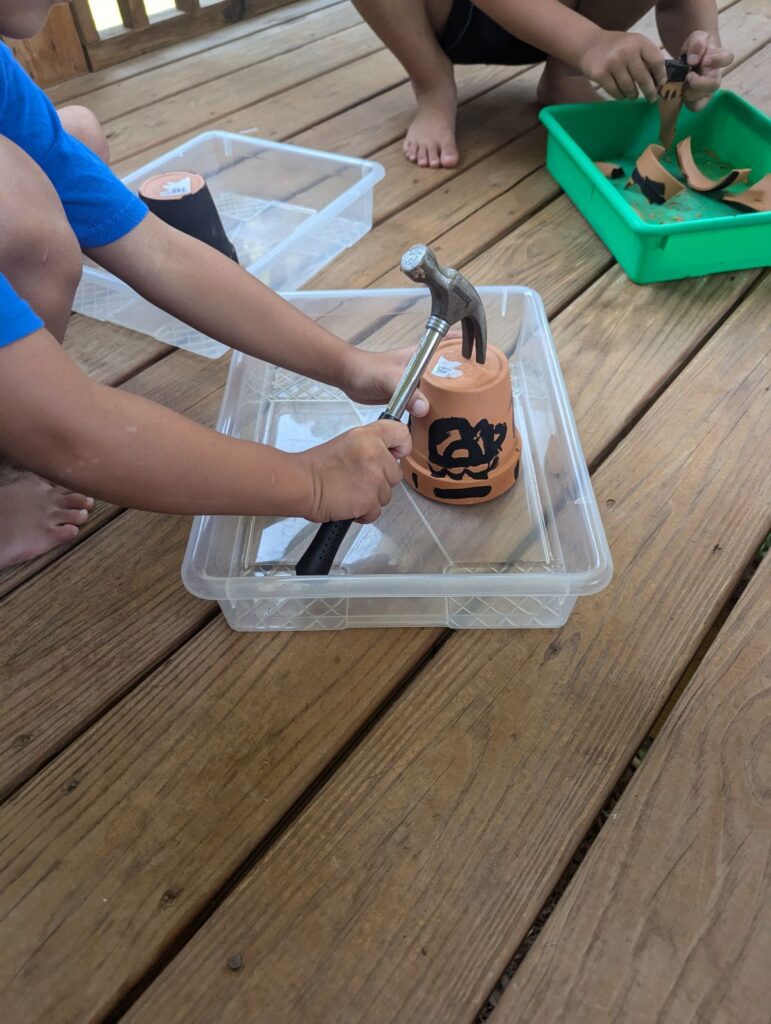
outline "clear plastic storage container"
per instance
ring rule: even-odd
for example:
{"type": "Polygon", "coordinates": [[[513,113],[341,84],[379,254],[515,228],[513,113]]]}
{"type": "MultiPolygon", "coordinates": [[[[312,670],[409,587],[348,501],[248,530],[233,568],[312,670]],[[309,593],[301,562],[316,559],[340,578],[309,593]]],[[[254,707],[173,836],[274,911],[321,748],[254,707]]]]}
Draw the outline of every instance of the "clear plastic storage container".
{"type": "MultiPolygon", "coordinates": [[[[392,501],[376,524],[351,527],[329,577],[296,577],[294,567],[318,527],[300,519],[198,516],[194,522],[182,572],[185,585],[197,596],[218,601],[230,625],[237,630],[298,630],[385,626],[447,626],[455,628],[559,627],[567,621],[577,597],[604,589],[612,575],[611,558],[541,300],[532,290],[515,287],[479,288],[487,312],[489,341],[509,354],[516,423],[523,437],[522,462],[518,483],[505,495],[483,505],[455,507],[426,500],[401,483],[394,492],[392,501]]],[[[356,405],[338,390],[242,355],[234,354],[217,429],[230,436],[266,443],[288,451],[302,451],[377,417],[381,408],[356,405]]],[[[298,293],[287,296],[298,308],[350,343],[377,350],[416,344],[430,309],[428,291],[412,289],[298,293]]]]}
{"type": "MultiPolygon", "coordinates": [[[[135,193],[146,178],[162,171],[192,170],[205,176],[227,234],[237,249],[240,264],[274,290],[295,290],[371,229],[374,185],[385,176],[381,164],[220,131],[209,131],[193,138],[122,179],[135,193]]],[[[143,299],[126,284],[87,260],[74,303],[75,311],[99,320],[105,320],[151,336],[160,341],[214,358],[227,351],[225,346],[196,331],[143,299]]]]}

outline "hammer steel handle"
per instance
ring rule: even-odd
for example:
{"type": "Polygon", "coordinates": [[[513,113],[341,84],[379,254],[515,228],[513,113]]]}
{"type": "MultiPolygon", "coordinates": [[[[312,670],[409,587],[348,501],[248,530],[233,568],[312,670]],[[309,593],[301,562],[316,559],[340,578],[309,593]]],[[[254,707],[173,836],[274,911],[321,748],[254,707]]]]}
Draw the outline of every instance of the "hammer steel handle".
{"type": "MultiPolygon", "coordinates": [[[[336,557],[338,550],[354,520],[350,520],[328,522],[321,525],[306,551],[297,563],[296,572],[297,576],[328,575],[336,557]]],[[[385,411],[377,418],[381,420],[388,419],[399,421],[399,419],[385,411]]]]}

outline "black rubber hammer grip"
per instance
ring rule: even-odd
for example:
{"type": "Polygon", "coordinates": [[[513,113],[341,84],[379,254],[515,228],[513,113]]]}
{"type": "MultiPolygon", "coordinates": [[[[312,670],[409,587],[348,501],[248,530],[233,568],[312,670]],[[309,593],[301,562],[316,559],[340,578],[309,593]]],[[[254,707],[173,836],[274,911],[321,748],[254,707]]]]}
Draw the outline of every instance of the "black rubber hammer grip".
{"type": "MultiPolygon", "coordinates": [[[[306,551],[297,563],[296,572],[297,576],[327,575],[332,567],[338,551],[351,525],[353,520],[327,522],[321,525],[306,551]]],[[[398,418],[391,415],[387,412],[383,412],[377,419],[391,419],[399,422],[398,418]]]]}

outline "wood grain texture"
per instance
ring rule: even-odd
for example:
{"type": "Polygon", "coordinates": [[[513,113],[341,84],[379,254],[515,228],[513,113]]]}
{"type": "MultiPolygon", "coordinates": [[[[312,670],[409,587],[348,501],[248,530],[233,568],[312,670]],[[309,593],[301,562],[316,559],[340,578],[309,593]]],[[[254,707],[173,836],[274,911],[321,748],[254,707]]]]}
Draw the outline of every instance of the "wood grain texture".
{"type": "MultiPolygon", "coordinates": [[[[507,193],[511,203],[518,202],[520,216],[557,196],[560,189],[542,167],[545,156],[545,131],[535,126],[519,138],[473,164],[453,180],[452,185],[428,193],[380,223],[356,245],[339,256],[331,265],[320,272],[310,283],[313,288],[367,287],[385,279],[396,280],[389,272],[397,269],[401,253],[417,240],[432,244],[498,197],[507,193]]],[[[455,236],[459,246],[452,265],[460,265],[467,256],[515,224],[516,218],[511,212],[508,218],[488,227],[488,233],[459,229],[455,236]]]]}
{"type": "MultiPolygon", "coordinates": [[[[137,978],[178,928],[183,928],[266,830],[297,799],[313,773],[327,762],[364,714],[358,692],[351,697],[349,688],[365,680],[370,708],[385,697],[398,679],[387,670],[398,650],[400,671],[409,669],[401,654],[411,650],[414,662],[442,631],[372,633],[349,664],[348,647],[360,634],[338,634],[335,639],[297,635],[280,647],[263,637],[240,637],[214,622],[25,788],[0,816],[0,831],[16,836],[24,821],[36,821],[36,836],[24,832],[24,847],[10,849],[0,883],[23,897],[23,913],[14,915],[5,957],[10,965],[24,964],[23,981],[13,982],[3,998],[32,1020],[45,1019],[53,999],[72,1009],[73,1020],[88,1016],[86,1008],[103,1005],[137,978]],[[191,777],[186,760],[205,745],[201,738],[218,700],[237,720],[224,719],[216,753],[203,773],[191,777]],[[132,803],[155,809],[152,828],[139,845],[126,849],[120,820],[128,786],[132,803]],[[79,849],[78,867],[60,868],[58,835],[79,849]],[[87,764],[90,783],[57,799],[68,779],[79,778],[87,764]],[[106,911],[96,890],[109,892],[110,918],[124,923],[106,937],[106,911]],[[74,943],[90,980],[87,986],[72,968],[69,952],[74,943]],[[176,755],[157,745],[173,720],[188,738],[179,738],[175,726],[170,735],[176,755]],[[308,689],[322,683],[330,689],[318,709],[308,689]],[[235,742],[232,731],[257,721],[261,728],[235,742]],[[161,914],[157,902],[183,884],[185,895],[164,901],[161,914]],[[264,795],[255,815],[251,808],[254,790],[264,795]],[[106,863],[97,878],[90,867],[96,858],[106,863]],[[254,656],[260,680],[244,665],[254,656]],[[325,714],[327,726],[314,725],[316,714],[325,714]],[[274,684],[283,693],[280,701],[270,697],[274,684]],[[236,697],[241,672],[246,691],[236,697]],[[45,973],[46,985],[35,984],[39,972],[45,973]],[[304,767],[290,772],[287,759],[304,767]],[[302,688],[290,685],[293,678],[305,681],[302,688]]],[[[677,298],[663,304],[659,293],[625,284],[641,294],[634,315],[647,318],[656,332],[672,321],[667,343],[644,355],[634,335],[604,330],[605,308],[596,312],[593,347],[570,342],[575,325],[569,321],[560,342],[569,347],[563,359],[568,384],[592,376],[595,388],[608,393],[606,405],[586,404],[581,421],[602,448],[625,419],[633,387],[639,402],[697,341],[699,326],[695,319],[671,314],[677,298]],[[627,374],[631,383],[624,390],[616,383],[627,374]]],[[[703,312],[703,330],[740,298],[749,279],[724,276],[696,293],[693,309],[703,312]]],[[[157,557],[154,535],[161,526],[143,521],[147,535],[138,548],[137,587],[142,585],[144,558],[157,557]]],[[[110,673],[109,688],[124,685],[141,653],[110,673]]],[[[151,629],[159,613],[151,608],[147,617],[134,610],[133,630],[151,629]]],[[[52,702],[76,682],[65,675],[61,682],[46,680],[52,702]]],[[[176,591],[160,619],[167,622],[175,612],[176,591]]],[[[171,358],[153,369],[170,373],[171,358]]],[[[687,294],[684,281],[676,286],[681,301],[687,294]]],[[[98,592],[94,603],[107,600],[98,592]]]]}
{"type": "MultiPolygon", "coordinates": [[[[161,15],[158,19],[139,27],[122,32],[109,34],[88,46],[89,61],[93,69],[99,70],[114,64],[207,32],[223,25],[223,14],[224,2],[209,5],[192,15],[170,17],[161,15]]],[[[288,0],[245,0],[245,14],[249,17],[266,10],[282,6],[288,0]]],[[[136,0],[127,0],[130,4],[136,0]]]]}
{"type": "MultiPolygon", "coordinates": [[[[25,610],[14,662],[34,700],[17,718],[16,779],[23,778],[114,702],[121,700],[0,810],[0,887],[5,936],[0,1016],[80,1021],[100,1016],[178,935],[383,698],[441,631],[280,638],[235,636],[216,619],[154,672],[153,667],[197,629],[180,586],[160,592],[155,576],[175,582],[187,526],[174,533],[165,521],[131,513],[125,544],[114,533],[93,560],[73,551],[72,572],[45,573],[11,597],[35,588],[34,601],[0,607],[25,610]],[[52,623],[39,609],[67,607],[74,594],[88,606],[69,633],[61,629],[58,673],[46,638],[52,623]],[[115,557],[130,586],[104,572],[115,557]],[[43,653],[41,685],[34,674],[38,649],[43,653]],[[113,653],[110,628],[119,630],[113,653]]],[[[384,761],[385,779],[358,777],[371,811],[372,842],[358,815],[344,822],[308,868],[329,877],[323,854],[341,841],[341,896],[364,913],[358,922],[316,896],[295,922],[318,932],[302,940],[296,962],[314,971],[290,973],[290,939],[263,961],[278,964],[276,988],[246,1020],[289,1020],[318,978],[322,999],[332,1000],[348,950],[364,953],[328,1019],[377,1021],[370,1007],[445,1021],[429,988],[446,985],[472,1005],[470,989],[488,990],[566,859],[636,729],[666,686],[630,693],[644,667],[633,661],[628,677],[619,650],[652,632],[653,611],[635,633],[629,584],[616,637],[614,609],[603,603],[607,632],[600,633],[593,598],[547,648],[531,651],[528,636],[494,638],[492,667],[480,654],[482,638],[460,637],[419,685],[446,691],[457,724],[444,717],[432,730],[438,749],[421,746],[399,760],[407,775],[388,787],[397,768],[384,761]],[[527,808],[537,834],[520,854],[512,839],[527,808]],[[591,628],[616,658],[607,675],[601,658],[587,653],[591,628]],[[624,685],[600,722],[591,710],[618,681],[624,685]],[[327,982],[324,942],[332,934],[342,942],[327,982]],[[545,718],[554,750],[549,761],[535,735],[545,718]],[[563,667],[579,689],[551,682],[563,667]],[[502,840],[497,798],[510,826],[502,840]],[[479,960],[464,960],[479,934],[479,960]],[[557,755],[566,736],[567,774],[557,755]],[[406,906],[406,887],[413,889],[417,908],[406,906]],[[613,709],[625,706],[618,734],[613,709]],[[507,793],[515,762],[518,788],[507,793]],[[434,767],[448,771],[432,786],[434,767]],[[358,835],[362,858],[350,853],[358,835]],[[510,678],[521,660],[522,679],[510,678]]],[[[365,116],[384,119],[371,132],[388,168],[383,217],[395,219],[424,195],[420,224],[430,230],[442,217],[444,189],[451,212],[442,235],[509,190],[492,217],[480,217],[445,243],[472,258],[551,198],[549,178],[537,169],[507,190],[502,145],[518,171],[537,154],[534,112],[519,102],[533,94],[537,71],[500,83],[463,114],[464,166],[435,178],[408,165],[401,154],[398,90],[406,94],[402,72],[384,58],[370,57],[247,109],[255,120],[232,120],[233,126],[313,136],[320,148],[338,148],[337,140],[367,148],[365,116]],[[487,159],[493,180],[464,176],[487,159]],[[332,98],[310,95],[327,84],[332,98]]],[[[615,440],[741,297],[753,274],[643,291],[612,270],[601,275],[583,309],[569,305],[553,326],[590,460],[615,440]],[[653,342],[632,329],[637,322],[659,332],[653,342]]],[[[626,473],[635,485],[614,528],[631,572],[648,573],[640,599],[667,591],[645,546],[657,510],[641,489],[658,485],[668,509],[663,536],[652,535],[659,552],[683,525],[682,505],[691,495],[695,536],[703,528],[701,502],[716,508],[721,479],[694,497],[696,466],[674,498],[663,486],[675,476],[669,463],[639,479],[640,466],[627,456],[626,473]]],[[[706,572],[669,630],[683,623],[684,640],[666,636],[656,664],[671,669],[736,575],[747,526],[763,495],[749,494],[728,534],[728,555],[718,568],[698,548],[693,569],[680,551],[683,593],[702,565],[706,572]]],[[[742,426],[714,464],[702,458],[741,401],[713,391],[674,413],[681,436],[693,420],[697,436],[688,440],[704,472],[724,473],[726,461],[746,444],[742,426]],[[705,401],[717,435],[703,443],[705,401]]],[[[575,225],[564,266],[573,281],[563,288],[553,241],[528,239],[543,270],[551,309],[561,308],[603,270],[595,249],[584,251],[575,225]],[[586,259],[589,275],[567,264],[586,259]]],[[[152,368],[158,388],[185,388],[192,367],[180,352],[152,368]]],[[[272,862],[281,909],[296,899],[299,866],[290,877],[290,894],[272,862]]],[[[494,77],[470,68],[460,88],[485,90],[494,77]]],[[[756,318],[732,319],[741,344],[757,330],[756,318]]],[[[243,983],[217,960],[218,984],[243,983]]],[[[199,42],[174,47],[175,61],[196,52],[199,42]]],[[[748,386],[744,418],[753,416],[757,398],[748,386]]],[[[124,68],[161,66],[157,53],[124,68]]],[[[146,162],[165,142],[122,163],[146,162]]],[[[763,93],[759,63],[748,85],[763,93]]],[[[735,367],[723,374],[723,385],[743,372],[735,367]]],[[[764,479],[745,465],[742,480],[764,479]]],[[[400,252],[398,227],[386,240],[400,252]]],[[[518,268],[516,250],[498,250],[518,268]]],[[[208,1020],[224,1020],[216,1001],[208,1020]]],[[[675,598],[663,593],[665,618],[675,598]]],[[[167,1022],[145,1007],[144,1019],[167,1022]]],[[[545,217],[547,236],[560,229],[545,217]]],[[[430,712],[436,703],[406,705],[430,712]]]]}
{"type": "Polygon", "coordinates": [[[89,68],[71,11],[65,7],[52,8],[43,30],[29,40],[6,40],[21,65],[40,86],[45,87],[83,74],[89,68]]]}
{"type": "Polygon", "coordinates": [[[564,1022],[583,1024],[647,1022],[661,1024],[692,1022],[766,1024],[771,1001],[771,792],[768,755],[771,736],[771,559],[766,558],[700,667],[532,950],[506,991],[491,1024],[564,1022]]]}
{"type": "Polygon", "coordinates": [[[757,439],[771,428],[771,356],[766,339],[771,309],[768,287],[756,290],[692,362],[599,472],[595,481],[616,563],[616,581],[608,591],[579,605],[565,629],[553,634],[456,634],[443,648],[330,782],[129,1012],[127,1022],[280,1021],[469,1021],[491,987],[602,801],[729,592],[767,525],[771,486],[757,439]],[[224,964],[234,952],[243,957],[244,969],[231,973],[224,964]]]}
{"type": "Polygon", "coordinates": [[[203,86],[219,78],[225,78],[246,67],[256,68],[258,64],[295,50],[317,39],[330,36],[361,23],[353,5],[342,4],[334,8],[317,11],[287,24],[279,24],[259,32],[253,32],[233,40],[147,71],[140,75],[127,88],[124,81],[114,82],[88,92],[87,104],[103,124],[119,116],[125,115],[151,104],[159,104],[171,96],[186,93],[189,89],[203,86]]]}
{"type": "MultiPolygon", "coordinates": [[[[189,87],[179,94],[169,96],[136,114],[131,113],[114,117],[105,127],[114,161],[121,161],[134,154],[181,136],[193,134],[216,121],[221,129],[235,116],[246,116],[258,101],[275,96],[275,103],[281,103],[288,89],[326,74],[338,67],[347,67],[351,61],[382,50],[382,45],[366,25],[357,25],[337,34],[308,44],[300,50],[282,54],[251,67],[244,67],[224,77],[189,87]]],[[[391,62],[398,67],[394,58],[388,53],[391,62]]],[[[247,122],[240,121],[242,127],[248,127],[247,122]]]]}
{"type": "MultiPolygon", "coordinates": [[[[124,689],[140,678],[204,623],[211,609],[184,591],[178,570],[189,529],[189,519],[131,511],[110,523],[49,567],[46,572],[0,601],[1,619],[18,623],[18,630],[6,632],[0,641],[0,793],[6,792],[72,734],[124,689]],[[40,611],[53,605],[58,609],[55,621],[40,611]]],[[[220,405],[224,366],[180,352],[145,371],[127,385],[129,390],[169,405],[202,422],[213,424],[220,405]]]]}
{"type": "Polygon", "coordinates": [[[432,637],[428,631],[403,632],[399,646],[384,659],[382,632],[358,630],[351,634],[234,634],[219,617],[99,724],[98,734],[85,736],[17,798],[0,810],[1,930],[9,939],[0,962],[0,1016],[7,1021],[81,1023],[99,1019],[115,999],[137,980],[173,935],[238,866],[299,792],[303,790],[404,674],[426,653],[432,637]],[[74,854],[68,882],[47,869],[64,842],[74,854]],[[73,970],[72,948],[79,948],[77,969],[73,970]]]}
{"type": "Polygon", "coordinates": [[[73,15],[78,34],[84,45],[91,44],[98,41],[100,37],[95,22],[88,0],[71,0],[70,5],[70,9],[73,15]]]}
{"type": "MultiPolygon", "coordinates": [[[[56,105],[71,102],[105,86],[132,78],[161,67],[249,35],[256,35],[278,24],[288,24],[316,11],[343,4],[346,0],[303,0],[264,14],[257,20],[245,20],[210,32],[205,35],[172,44],[164,48],[91,73],[49,89],[48,95],[56,105]]],[[[73,7],[77,18],[83,5],[87,6],[87,0],[73,0],[73,7]]]]}
{"type": "Polygon", "coordinates": [[[145,28],[149,23],[147,12],[145,7],[144,0],[116,0],[123,24],[130,29],[145,28]]]}
{"type": "MultiPolygon", "coordinates": [[[[569,210],[567,225],[573,224],[576,249],[559,243],[565,238],[565,222],[562,217],[538,220],[522,240],[515,233],[508,241],[508,250],[516,255],[520,250],[527,257],[524,261],[525,273],[530,265],[531,254],[528,248],[528,238],[534,238],[540,255],[538,283],[543,287],[548,307],[565,300],[565,288],[572,279],[576,291],[586,283],[586,272],[594,273],[599,264],[592,261],[603,259],[601,245],[589,232],[580,232],[580,219],[575,211],[569,210]],[[551,249],[553,256],[544,259],[544,251],[551,249]]],[[[626,373],[639,347],[638,339],[633,335],[629,340],[631,347],[610,335],[614,342],[609,352],[604,352],[602,346],[590,346],[588,337],[584,335],[578,344],[574,344],[576,362],[563,356],[563,364],[572,394],[591,396],[594,392],[585,390],[585,385],[591,380],[595,386],[601,386],[603,367],[613,371],[613,387],[619,381],[637,383],[634,373],[626,373]],[[572,372],[577,374],[580,386],[572,387],[572,372]]],[[[672,362],[663,361],[650,367],[656,376],[652,379],[641,377],[639,390],[635,392],[637,404],[645,402],[652,389],[682,360],[699,337],[699,310],[703,309],[706,325],[730,306],[736,293],[729,288],[713,293],[728,303],[702,304],[711,290],[702,283],[698,291],[699,305],[690,307],[694,323],[681,314],[679,319],[683,334],[671,335],[668,353],[672,358],[672,362]]],[[[653,294],[643,289],[638,289],[617,275],[617,282],[623,286],[619,292],[617,285],[613,293],[618,299],[619,307],[633,309],[639,323],[654,316],[657,309],[664,309],[672,316],[679,300],[675,298],[668,304],[660,305],[660,296],[668,294],[668,289],[673,287],[672,296],[682,297],[690,286],[688,282],[674,286],[661,286],[653,302],[646,301],[645,296],[653,294]]],[[[626,420],[627,414],[621,412],[621,406],[609,404],[598,439],[603,444],[610,443],[614,432],[626,420]]],[[[609,326],[603,318],[598,326],[592,327],[593,321],[581,312],[575,323],[586,323],[596,338],[606,337],[605,333],[608,326],[618,329],[612,320],[609,326]]],[[[28,748],[25,752],[16,751],[15,761],[23,772],[41,755],[28,748]]],[[[176,353],[172,365],[178,368],[205,365],[182,353],[176,353]]],[[[118,671],[108,687],[111,693],[125,685],[125,677],[118,671]]],[[[583,431],[585,422],[588,430],[598,429],[593,420],[579,417],[579,424],[583,431]]],[[[485,238],[478,223],[469,238],[485,238]]],[[[150,627],[140,615],[137,628],[140,632],[150,627]]],[[[588,446],[587,451],[590,459],[599,452],[600,447],[588,446]]],[[[13,735],[26,735],[25,727],[14,730],[13,735]]],[[[559,320],[555,333],[558,343],[561,344],[559,320]]],[[[643,353],[650,353],[653,347],[649,344],[641,349],[643,353]]],[[[598,295],[604,290],[604,285],[598,285],[598,295]]],[[[66,677],[61,680],[63,686],[68,686],[66,677]]],[[[602,307],[604,317],[608,312],[606,307],[602,307]]],[[[111,510],[106,510],[107,517],[111,516],[111,510]]],[[[628,388],[625,396],[631,397],[628,388]]],[[[101,600],[96,594],[97,603],[101,600]]]]}

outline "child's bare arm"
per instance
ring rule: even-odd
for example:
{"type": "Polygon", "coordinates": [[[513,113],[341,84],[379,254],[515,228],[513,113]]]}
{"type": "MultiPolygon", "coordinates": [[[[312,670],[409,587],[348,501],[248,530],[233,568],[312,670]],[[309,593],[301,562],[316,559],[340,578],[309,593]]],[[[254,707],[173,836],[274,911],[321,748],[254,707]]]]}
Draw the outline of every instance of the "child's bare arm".
{"type": "Polygon", "coordinates": [[[684,100],[691,109],[697,110],[704,106],[721,84],[722,70],[732,63],[734,54],[722,47],[719,34],[717,5],[715,0],[660,0],[656,5],[656,18],[662,41],[669,52],[675,56],[686,53],[688,61],[695,70],[691,71],[686,80],[684,100]]]}
{"type": "Polygon", "coordinates": [[[476,0],[477,6],[514,35],[575,68],[600,85],[614,98],[636,98],[639,90],[650,102],[656,99],[658,87],[666,80],[664,58],[656,44],[642,34],[604,30],[587,18],[556,0],[476,0]]]}
{"type": "Polygon", "coordinates": [[[313,520],[359,518],[366,522],[376,518],[401,474],[389,448],[401,456],[410,449],[407,427],[386,421],[348,432],[334,441],[294,456],[262,445],[228,438],[134,394],[102,385],[81,372],[47,331],[43,329],[0,350],[0,450],[27,468],[61,484],[120,505],[170,513],[298,515],[313,520]]]}
{"type": "MultiPolygon", "coordinates": [[[[135,288],[144,297],[197,329],[237,349],[340,388],[357,400],[388,403],[410,353],[406,351],[372,354],[342,342],[213,248],[170,228],[150,214],[139,226],[115,243],[90,252],[92,258],[135,288]]],[[[418,416],[428,410],[422,394],[415,392],[409,410],[418,416]]]]}

